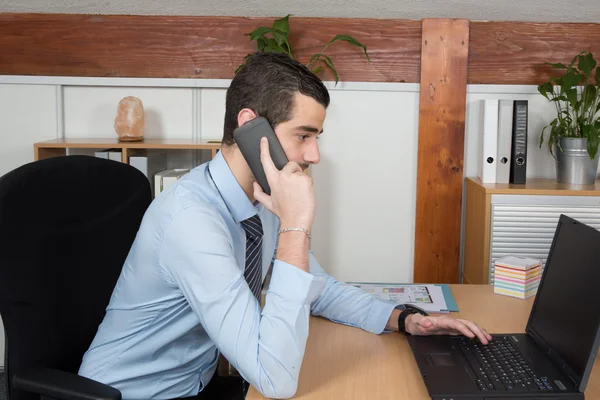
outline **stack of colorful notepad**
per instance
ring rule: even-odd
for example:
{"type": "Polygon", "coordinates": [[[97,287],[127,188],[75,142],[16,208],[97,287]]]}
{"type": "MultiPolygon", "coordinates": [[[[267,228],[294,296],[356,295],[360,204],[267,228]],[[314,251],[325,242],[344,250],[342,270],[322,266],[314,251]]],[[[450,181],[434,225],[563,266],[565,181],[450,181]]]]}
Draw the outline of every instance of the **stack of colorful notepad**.
{"type": "Polygon", "coordinates": [[[496,260],[494,264],[494,292],[501,294],[524,299],[536,294],[542,274],[542,261],[526,257],[508,256],[496,260]]]}

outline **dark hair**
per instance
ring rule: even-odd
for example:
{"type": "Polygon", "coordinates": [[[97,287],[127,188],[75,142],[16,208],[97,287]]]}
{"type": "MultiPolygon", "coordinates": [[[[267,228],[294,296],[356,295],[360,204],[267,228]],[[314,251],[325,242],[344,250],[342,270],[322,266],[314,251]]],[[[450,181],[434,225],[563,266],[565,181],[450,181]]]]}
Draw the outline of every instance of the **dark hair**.
{"type": "Polygon", "coordinates": [[[311,97],[327,109],[330,99],[328,91],[320,79],[305,66],[284,53],[277,53],[257,52],[248,57],[245,64],[239,71],[233,79],[226,95],[226,106],[222,144],[229,145],[234,144],[233,135],[234,129],[238,127],[238,113],[245,108],[249,108],[257,114],[266,118],[274,129],[278,124],[291,119],[294,106],[294,96],[298,92],[311,97]]]}

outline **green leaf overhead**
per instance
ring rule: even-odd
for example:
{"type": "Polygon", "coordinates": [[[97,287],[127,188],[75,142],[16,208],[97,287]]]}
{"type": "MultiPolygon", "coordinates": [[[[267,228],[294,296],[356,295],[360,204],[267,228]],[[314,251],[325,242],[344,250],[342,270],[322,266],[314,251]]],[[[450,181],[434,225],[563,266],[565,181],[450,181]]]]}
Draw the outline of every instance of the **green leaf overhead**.
{"type": "MultiPolygon", "coordinates": [[[[269,52],[284,53],[288,54],[291,58],[295,58],[294,51],[289,41],[290,26],[289,14],[282,18],[277,19],[273,22],[272,27],[258,27],[247,35],[250,37],[250,41],[256,42],[258,52],[269,52]]],[[[338,42],[345,42],[362,50],[367,62],[371,62],[366,46],[358,40],[351,36],[346,34],[337,34],[330,41],[326,43],[321,51],[312,55],[309,60],[306,66],[315,74],[319,74],[325,69],[329,69],[332,73],[335,79],[336,85],[339,81],[339,75],[332,58],[328,55],[324,54],[328,47],[338,42]]],[[[244,58],[244,62],[236,68],[236,74],[241,70],[250,54],[244,58]]]]}
{"type": "MultiPolygon", "coordinates": [[[[326,67],[330,69],[334,75],[336,84],[338,83],[339,79],[338,75],[333,62],[331,58],[328,56],[321,53],[317,53],[312,56],[309,62],[309,65],[314,62],[322,62],[325,66],[326,67]]],[[[313,72],[315,72],[314,69],[313,72]]]]}
{"type": "Polygon", "coordinates": [[[287,36],[289,32],[289,18],[290,14],[288,14],[288,15],[280,19],[274,21],[273,25],[273,29],[283,33],[287,36]]]}
{"type": "Polygon", "coordinates": [[[258,28],[249,34],[251,40],[255,40],[260,37],[263,37],[265,34],[270,33],[274,30],[273,29],[269,27],[260,27],[258,28]]]}
{"type": "Polygon", "coordinates": [[[368,62],[370,62],[370,58],[368,54],[366,46],[361,43],[357,40],[350,36],[349,35],[341,34],[342,35],[337,35],[328,43],[327,43],[326,47],[338,41],[344,41],[352,45],[362,48],[365,56],[368,62]]]}

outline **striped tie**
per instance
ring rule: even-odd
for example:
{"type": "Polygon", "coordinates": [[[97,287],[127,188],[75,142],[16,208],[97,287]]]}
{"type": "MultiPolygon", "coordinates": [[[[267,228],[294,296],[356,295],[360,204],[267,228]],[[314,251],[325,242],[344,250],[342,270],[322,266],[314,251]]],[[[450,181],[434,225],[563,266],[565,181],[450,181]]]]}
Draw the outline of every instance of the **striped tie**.
{"type": "Polygon", "coordinates": [[[259,215],[254,215],[254,216],[243,221],[242,224],[246,232],[246,254],[244,276],[251,290],[258,300],[260,301],[260,293],[262,285],[262,251],[261,247],[263,234],[262,224],[259,215]]]}

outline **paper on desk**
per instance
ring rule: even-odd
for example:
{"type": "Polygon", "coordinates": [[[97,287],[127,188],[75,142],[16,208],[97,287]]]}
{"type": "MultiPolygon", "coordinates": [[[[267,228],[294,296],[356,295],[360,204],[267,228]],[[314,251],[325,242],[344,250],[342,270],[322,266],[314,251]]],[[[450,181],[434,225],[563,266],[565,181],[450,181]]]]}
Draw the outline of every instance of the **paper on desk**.
{"type": "Polygon", "coordinates": [[[384,300],[391,301],[403,304],[412,304],[432,313],[447,313],[451,311],[458,311],[451,293],[448,288],[444,290],[447,285],[417,284],[376,284],[350,283],[350,285],[355,286],[384,300]],[[451,304],[445,302],[448,296],[451,304]]]}

